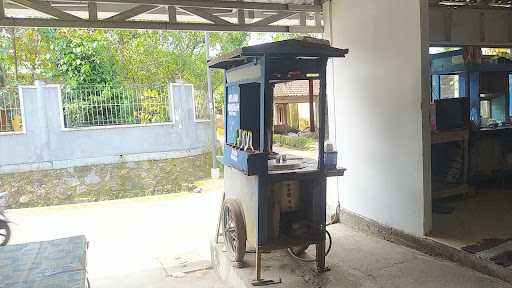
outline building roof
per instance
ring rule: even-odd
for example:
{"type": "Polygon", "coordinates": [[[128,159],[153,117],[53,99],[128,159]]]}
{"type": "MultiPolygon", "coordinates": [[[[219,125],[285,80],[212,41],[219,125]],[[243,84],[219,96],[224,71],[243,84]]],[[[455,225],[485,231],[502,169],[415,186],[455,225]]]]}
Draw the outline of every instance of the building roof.
{"type": "MultiPolygon", "coordinates": [[[[276,84],[274,90],[274,97],[309,97],[309,80],[297,80],[295,81],[285,82],[276,84]]],[[[316,98],[319,94],[320,89],[319,84],[320,84],[319,80],[313,80],[313,94],[316,98]]]]}

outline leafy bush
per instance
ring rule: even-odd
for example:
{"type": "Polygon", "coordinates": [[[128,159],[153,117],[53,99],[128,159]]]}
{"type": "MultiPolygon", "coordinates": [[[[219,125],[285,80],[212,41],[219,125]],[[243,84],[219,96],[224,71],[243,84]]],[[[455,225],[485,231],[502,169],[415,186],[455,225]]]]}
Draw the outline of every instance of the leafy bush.
{"type": "Polygon", "coordinates": [[[274,143],[277,143],[283,146],[286,146],[296,148],[302,150],[312,150],[314,147],[315,143],[316,143],[314,139],[308,137],[300,136],[291,136],[285,135],[275,134],[274,133],[273,138],[274,143]]]}

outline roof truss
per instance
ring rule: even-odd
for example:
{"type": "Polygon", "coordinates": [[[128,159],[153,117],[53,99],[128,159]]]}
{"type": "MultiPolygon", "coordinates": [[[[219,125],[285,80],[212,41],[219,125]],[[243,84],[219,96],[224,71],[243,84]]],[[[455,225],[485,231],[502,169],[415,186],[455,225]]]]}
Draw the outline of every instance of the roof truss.
{"type": "Polygon", "coordinates": [[[452,7],[457,8],[455,7],[477,8],[495,8],[499,9],[504,8],[512,8],[512,0],[429,0],[431,6],[439,6],[452,7]]]}
{"type": "Polygon", "coordinates": [[[72,0],[0,0],[0,26],[47,27],[100,28],[141,29],[182,30],[271,32],[288,32],[319,33],[323,32],[322,19],[322,6],[317,4],[308,4],[300,5],[290,4],[213,0],[96,0],[92,1],[72,0]]]}

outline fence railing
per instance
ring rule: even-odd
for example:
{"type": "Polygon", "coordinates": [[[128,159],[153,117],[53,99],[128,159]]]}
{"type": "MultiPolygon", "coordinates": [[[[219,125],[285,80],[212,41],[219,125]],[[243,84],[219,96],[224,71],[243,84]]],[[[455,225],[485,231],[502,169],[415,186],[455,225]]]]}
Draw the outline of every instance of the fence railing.
{"type": "Polygon", "coordinates": [[[0,87],[0,133],[19,132],[23,132],[23,108],[22,101],[19,95],[18,88],[16,87],[0,87]]]}
{"type": "Polygon", "coordinates": [[[81,128],[103,126],[130,125],[143,125],[161,123],[170,123],[174,122],[174,115],[172,99],[170,99],[169,90],[167,85],[152,84],[136,85],[132,84],[130,85],[100,86],[102,85],[70,87],[63,87],[62,92],[61,91],[64,128],[81,128]]]}

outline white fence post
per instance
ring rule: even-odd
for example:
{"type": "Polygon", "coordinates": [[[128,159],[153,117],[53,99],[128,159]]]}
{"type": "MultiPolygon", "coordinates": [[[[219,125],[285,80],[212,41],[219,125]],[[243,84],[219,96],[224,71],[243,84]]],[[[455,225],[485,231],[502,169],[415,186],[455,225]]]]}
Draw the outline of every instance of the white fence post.
{"type": "Polygon", "coordinates": [[[176,115],[174,99],[175,98],[173,94],[173,84],[174,83],[170,82],[168,84],[168,111],[171,123],[176,123],[177,119],[176,115]]]}
{"type": "Polygon", "coordinates": [[[45,96],[44,90],[46,83],[40,80],[37,80],[33,83],[36,87],[36,100],[31,104],[35,104],[36,110],[31,110],[36,113],[37,117],[37,121],[33,123],[35,132],[38,133],[39,138],[34,148],[38,152],[41,162],[45,162],[50,160],[49,149],[49,132],[48,121],[47,100],[45,96]]]}

